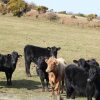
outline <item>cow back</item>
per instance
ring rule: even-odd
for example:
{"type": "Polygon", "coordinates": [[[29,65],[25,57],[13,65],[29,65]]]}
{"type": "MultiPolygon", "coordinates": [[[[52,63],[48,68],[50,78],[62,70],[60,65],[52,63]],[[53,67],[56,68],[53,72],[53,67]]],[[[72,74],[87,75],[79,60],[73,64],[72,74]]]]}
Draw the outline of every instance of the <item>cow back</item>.
{"type": "Polygon", "coordinates": [[[86,96],[86,86],[88,74],[84,69],[77,66],[73,64],[69,65],[65,68],[65,83],[67,86],[66,82],[70,83],[73,89],[74,87],[75,91],[78,95],[82,95],[86,96]]]}
{"type": "Polygon", "coordinates": [[[50,50],[46,48],[43,48],[31,45],[27,45],[26,47],[25,45],[24,51],[24,55],[26,60],[29,60],[35,62],[37,65],[37,62],[38,58],[42,56],[46,56],[49,57],[50,55],[50,50]]]}

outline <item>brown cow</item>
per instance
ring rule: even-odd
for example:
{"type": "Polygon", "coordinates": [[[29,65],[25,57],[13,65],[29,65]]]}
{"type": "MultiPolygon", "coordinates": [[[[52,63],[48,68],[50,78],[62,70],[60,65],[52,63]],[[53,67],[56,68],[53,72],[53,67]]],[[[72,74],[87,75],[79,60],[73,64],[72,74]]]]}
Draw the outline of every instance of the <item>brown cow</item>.
{"type": "Polygon", "coordinates": [[[46,70],[47,73],[48,71],[49,75],[49,82],[52,88],[52,93],[53,95],[55,90],[56,92],[56,94],[60,94],[60,90],[61,88],[61,93],[63,93],[64,83],[64,71],[66,64],[64,59],[62,58],[58,58],[58,59],[51,57],[47,60],[46,61],[46,62],[48,66],[46,70]],[[62,81],[62,85],[61,83],[62,81]]]}

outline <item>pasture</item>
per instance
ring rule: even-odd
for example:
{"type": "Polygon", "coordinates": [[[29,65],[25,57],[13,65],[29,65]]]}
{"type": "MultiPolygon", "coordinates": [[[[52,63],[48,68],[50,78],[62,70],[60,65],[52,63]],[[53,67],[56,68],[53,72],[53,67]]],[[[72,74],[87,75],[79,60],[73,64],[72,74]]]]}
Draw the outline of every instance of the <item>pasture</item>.
{"type": "MultiPolygon", "coordinates": [[[[23,55],[23,49],[26,44],[30,44],[43,47],[52,46],[59,46],[62,48],[61,49],[58,54],[58,57],[62,57],[66,59],[67,64],[72,63],[73,59],[85,58],[87,59],[92,58],[96,58],[99,63],[100,61],[100,30],[98,30],[90,28],[80,28],[82,27],[64,25],[52,22],[39,20],[41,21],[32,19],[30,16],[30,18],[26,17],[16,18],[18,17],[4,16],[0,15],[0,53],[4,54],[6,53],[10,53],[14,50],[19,52],[19,53],[23,55]]],[[[25,72],[24,57],[20,58],[22,59],[19,59],[16,69],[13,75],[12,81],[13,85],[9,87],[6,86],[6,82],[5,75],[4,73],[0,72],[0,94],[4,95],[4,97],[10,95],[11,99],[15,94],[18,97],[17,100],[39,100],[34,98],[36,98],[36,97],[42,100],[43,96],[44,98],[48,98],[44,100],[51,100],[51,96],[50,98],[51,93],[47,92],[41,92],[41,86],[39,78],[36,73],[35,70],[35,66],[34,68],[32,63],[31,72],[33,77],[29,78],[27,78],[25,72]]],[[[75,100],[86,100],[86,98],[79,98],[79,97],[75,100]]],[[[65,98],[65,94],[61,95],[65,98]]]]}

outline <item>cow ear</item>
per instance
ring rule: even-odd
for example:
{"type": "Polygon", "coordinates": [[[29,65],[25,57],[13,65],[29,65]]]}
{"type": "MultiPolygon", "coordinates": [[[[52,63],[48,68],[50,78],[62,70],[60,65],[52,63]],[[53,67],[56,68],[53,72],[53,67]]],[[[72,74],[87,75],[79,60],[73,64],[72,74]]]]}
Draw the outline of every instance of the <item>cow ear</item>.
{"type": "Polygon", "coordinates": [[[45,59],[46,64],[48,60],[49,59],[45,59]]]}
{"type": "Polygon", "coordinates": [[[86,60],[86,62],[90,62],[90,60],[86,60]]]}
{"type": "Polygon", "coordinates": [[[55,60],[55,64],[58,65],[59,63],[59,61],[55,60]]]}
{"type": "Polygon", "coordinates": [[[77,64],[79,62],[77,60],[73,60],[73,62],[77,64]]]}
{"type": "Polygon", "coordinates": [[[51,48],[49,47],[46,48],[49,50],[51,50],[51,48]]]}
{"type": "Polygon", "coordinates": [[[8,57],[12,56],[10,55],[12,54],[7,54],[8,57]]]}
{"type": "Polygon", "coordinates": [[[22,55],[18,55],[18,57],[22,57],[22,55]]]}
{"type": "Polygon", "coordinates": [[[62,47],[58,47],[57,50],[60,50],[61,48],[62,47]]]}

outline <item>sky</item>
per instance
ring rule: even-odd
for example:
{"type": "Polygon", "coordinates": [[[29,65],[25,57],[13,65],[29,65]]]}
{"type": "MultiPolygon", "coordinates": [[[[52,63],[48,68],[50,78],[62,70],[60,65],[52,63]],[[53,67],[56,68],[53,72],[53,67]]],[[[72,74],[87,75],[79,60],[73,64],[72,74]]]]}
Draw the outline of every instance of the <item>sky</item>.
{"type": "Polygon", "coordinates": [[[79,13],[88,14],[95,13],[99,15],[100,15],[100,0],[24,0],[30,3],[32,2],[36,4],[37,5],[42,5],[48,7],[49,9],[53,9],[55,11],[64,11],[68,12],[79,13]]]}

